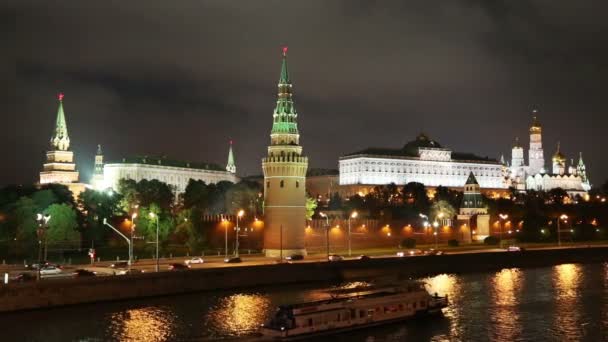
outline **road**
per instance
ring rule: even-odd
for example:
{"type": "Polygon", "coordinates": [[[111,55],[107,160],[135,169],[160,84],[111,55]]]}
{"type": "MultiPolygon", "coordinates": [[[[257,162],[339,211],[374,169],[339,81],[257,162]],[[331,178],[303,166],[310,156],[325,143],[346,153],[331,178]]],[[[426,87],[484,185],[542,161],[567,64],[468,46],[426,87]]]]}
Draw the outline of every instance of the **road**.
{"type": "MultiPolygon", "coordinates": [[[[205,256],[203,264],[190,264],[191,269],[217,268],[276,264],[279,260],[271,258],[267,258],[260,254],[248,255],[241,254],[242,263],[224,263],[224,256],[205,256]]],[[[63,271],[60,275],[44,276],[42,280],[48,280],[60,278],[71,277],[74,270],[79,269],[86,269],[96,272],[98,276],[113,276],[116,270],[111,267],[113,261],[97,262],[93,264],[73,265],[67,265],[63,266],[63,271]]],[[[24,272],[33,274],[37,273],[22,266],[24,265],[0,265],[0,274],[9,273],[9,278],[12,279],[19,274],[24,272]]],[[[450,249],[448,254],[466,254],[500,252],[506,252],[506,249],[495,248],[474,249],[464,250],[450,249]]],[[[154,259],[140,259],[131,267],[146,272],[154,272],[156,263],[154,259]]],[[[167,259],[163,258],[159,260],[160,271],[167,272],[170,264],[175,263],[183,263],[190,258],[184,257],[167,259]]],[[[304,260],[293,262],[296,263],[326,262],[326,254],[318,253],[307,256],[304,260]]],[[[574,245],[562,247],[550,246],[535,247],[529,249],[564,249],[576,247],[584,247],[587,245],[574,245]]],[[[396,258],[396,250],[390,253],[373,255],[372,258],[396,258]]],[[[352,253],[356,256],[343,258],[346,260],[358,259],[359,254],[352,253]]],[[[607,243],[602,245],[591,245],[595,247],[608,247],[607,243]]],[[[406,256],[409,257],[425,257],[424,255],[406,256]]]]}

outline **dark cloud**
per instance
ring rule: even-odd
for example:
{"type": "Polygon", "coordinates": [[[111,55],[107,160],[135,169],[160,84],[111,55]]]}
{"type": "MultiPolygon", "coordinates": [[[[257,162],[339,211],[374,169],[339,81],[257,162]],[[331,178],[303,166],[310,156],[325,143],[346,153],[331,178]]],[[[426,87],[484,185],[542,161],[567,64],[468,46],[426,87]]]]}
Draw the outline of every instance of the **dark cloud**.
{"type": "Polygon", "coordinates": [[[0,183],[34,182],[44,157],[56,109],[54,94],[61,89],[66,93],[65,103],[68,125],[81,172],[91,172],[95,145],[102,143],[110,160],[133,154],[166,154],[177,158],[225,163],[228,139],[233,137],[240,174],[260,174],[260,159],[266,152],[279,68],[279,46],[288,44],[303,145],[313,167],[336,167],[339,155],[369,146],[400,146],[422,130],[451,148],[495,157],[508,152],[515,135],[526,141],[531,107],[540,107],[547,160],[558,140],[569,157],[584,151],[592,181],[599,184],[607,178],[608,164],[599,148],[607,125],[604,82],[608,75],[607,23],[604,18],[608,5],[602,1],[559,2],[553,1],[316,1],[296,2],[274,1],[146,1],[63,2],[18,1],[1,11],[7,24],[14,20],[16,30],[7,30],[5,57],[15,60],[5,74],[17,84],[3,92],[8,99],[5,116],[12,118],[0,141],[11,150],[0,173],[0,183]]]}

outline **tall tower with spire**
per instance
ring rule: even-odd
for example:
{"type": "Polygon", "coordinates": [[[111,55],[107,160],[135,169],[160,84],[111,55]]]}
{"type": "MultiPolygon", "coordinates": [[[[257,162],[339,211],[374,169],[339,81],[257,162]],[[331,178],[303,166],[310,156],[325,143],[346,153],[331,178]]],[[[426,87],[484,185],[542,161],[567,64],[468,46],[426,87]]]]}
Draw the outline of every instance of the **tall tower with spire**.
{"type": "Polygon", "coordinates": [[[278,84],[278,97],[273,116],[273,123],[270,136],[271,140],[267,157],[262,159],[262,165],[264,176],[264,208],[265,220],[264,247],[266,256],[270,257],[285,256],[293,254],[306,255],[304,239],[305,235],[306,205],[305,180],[308,163],[308,158],[302,155],[302,148],[299,144],[299,133],[297,125],[297,115],[292,97],[292,85],[289,75],[287,64],[287,47],[284,47],[282,53],[282,63],[280,77],[278,84]]]}
{"type": "Polygon", "coordinates": [[[586,173],[586,167],[583,161],[582,155],[582,151],[579,155],[579,159],[577,167],[577,175],[580,177],[583,184],[583,188],[585,191],[589,191],[591,189],[591,185],[586,173]]]}
{"type": "Polygon", "coordinates": [[[533,112],[533,123],[530,129],[530,139],[529,158],[529,162],[528,173],[532,175],[544,172],[545,163],[544,158],[544,153],[542,145],[542,128],[537,118],[537,112],[536,108],[533,112]]]}
{"type": "Polygon", "coordinates": [[[98,145],[96,154],[95,159],[94,170],[93,175],[91,180],[91,184],[95,189],[100,190],[104,190],[106,186],[104,182],[104,170],[103,154],[102,150],[101,145],[98,145]]]}
{"type": "Polygon", "coordinates": [[[227,160],[226,170],[231,173],[235,174],[236,172],[236,167],[234,158],[232,144],[233,146],[233,142],[234,141],[230,140],[229,145],[228,162],[227,160]]]}
{"type": "Polygon", "coordinates": [[[43,170],[40,173],[40,184],[57,183],[69,184],[78,182],[79,174],[75,167],[73,152],[69,150],[70,142],[63,106],[64,93],[59,93],[58,98],[59,102],[54,132],[50,140],[50,149],[46,154],[46,162],[43,166],[43,170]]]}

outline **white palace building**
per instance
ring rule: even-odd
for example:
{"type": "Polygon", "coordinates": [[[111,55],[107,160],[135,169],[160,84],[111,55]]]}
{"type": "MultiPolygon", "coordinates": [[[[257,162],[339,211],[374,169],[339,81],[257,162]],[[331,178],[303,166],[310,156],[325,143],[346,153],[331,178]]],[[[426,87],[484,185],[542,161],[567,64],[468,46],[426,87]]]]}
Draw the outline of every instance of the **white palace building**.
{"type": "Polygon", "coordinates": [[[483,190],[502,190],[507,189],[503,166],[499,161],[484,157],[479,157],[469,153],[457,153],[445,147],[421,133],[415,140],[408,143],[401,149],[370,148],[343,156],[339,159],[339,184],[345,194],[365,193],[370,191],[373,186],[393,183],[397,185],[404,185],[411,182],[421,183],[428,187],[434,187],[441,186],[453,188],[462,188],[472,172],[483,190]],[[351,190],[346,191],[345,187],[351,190]]]}

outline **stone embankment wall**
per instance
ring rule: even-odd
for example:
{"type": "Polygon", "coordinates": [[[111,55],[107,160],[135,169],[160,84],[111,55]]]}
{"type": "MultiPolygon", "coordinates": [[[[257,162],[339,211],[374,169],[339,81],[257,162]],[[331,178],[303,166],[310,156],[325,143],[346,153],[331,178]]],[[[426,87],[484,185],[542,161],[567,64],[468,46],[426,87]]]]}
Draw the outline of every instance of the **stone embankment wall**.
{"type": "Polygon", "coordinates": [[[389,278],[396,279],[404,279],[444,273],[482,272],[514,267],[539,267],[565,263],[585,263],[608,262],[608,247],[589,247],[552,250],[535,250],[518,253],[497,252],[435,256],[396,258],[378,258],[365,261],[354,260],[335,263],[324,262],[230,267],[194,270],[181,272],[165,272],[126,276],[72,279],[60,279],[37,283],[9,284],[0,287],[0,312],[44,308],[77,304],[167,295],[199,291],[222,290],[268,286],[276,286],[300,283],[334,282],[348,280],[389,278]]]}

